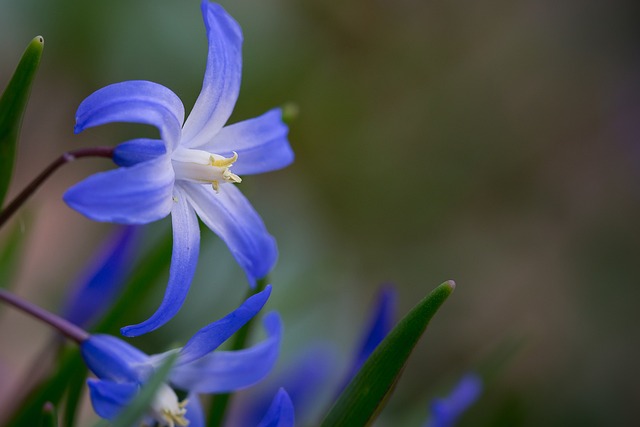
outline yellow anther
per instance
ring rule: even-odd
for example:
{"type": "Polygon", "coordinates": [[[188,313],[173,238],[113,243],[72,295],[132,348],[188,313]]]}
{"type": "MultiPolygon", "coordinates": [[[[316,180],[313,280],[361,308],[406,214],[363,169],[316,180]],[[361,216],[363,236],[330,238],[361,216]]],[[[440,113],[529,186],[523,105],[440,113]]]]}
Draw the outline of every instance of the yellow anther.
{"type": "Polygon", "coordinates": [[[221,167],[228,167],[232,165],[238,159],[238,155],[234,150],[232,158],[226,158],[216,159],[212,154],[210,157],[210,162],[212,166],[221,167]]]}
{"type": "Polygon", "coordinates": [[[227,182],[238,183],[242,182],[242,179],[237,175],[232,172],[228,169],[223,170],[223,177],[227,182]]]}
{"type": "MultiPolygon", "coordinates": [[[[227,168],[223,170],[222,174],[222,178],[223,178],[225,182],[238,183],[242,182],[242,179],[237,175],[232,172],[227,168]]],[[[219,192],[220,183],[217,179],[212,181],[212,186],[213,190],[217,193],[219,192]]]]}
{"type": "Polygon", "coordinates": [[[152,417],[155,425],[162,427],[188,427],[189,421],[185,416],[187,412],[187,400],[179,402],[175,392],[165,383],[160,388],[150,407],[149,417],[152,417]]]}
{"type": "Polygon", "coordinates": [[[205,183],[210,183],[214,191],[217,193],[221,184],[228,183],[239,183],[242,181],[239,176],[230,171],[230,167],[238,160],[238,153],[234,152],[230,158],[226,158],[220,155],[193,149],[180,149],[173,153],[172,158],[172,164],[175,174],[176,180],[182,179],[194,182],[205,183]]]}
{"type": "Polygon", "coordinates": [[[162,409],[162,416],[164,420],[169,427],[184,427],[188,426],[189,422],[185,417],[186,411],[186,407],[188,400],[186,399],[178,403],[179,411],[172,411],[168,409],[162,409]]]}

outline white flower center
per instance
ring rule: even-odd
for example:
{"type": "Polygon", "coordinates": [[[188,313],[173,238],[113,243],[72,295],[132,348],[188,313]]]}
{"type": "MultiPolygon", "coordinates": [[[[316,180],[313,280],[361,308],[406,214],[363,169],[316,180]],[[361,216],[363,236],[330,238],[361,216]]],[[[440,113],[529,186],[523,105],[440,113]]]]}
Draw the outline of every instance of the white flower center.
{"type": "Polygon", "coordinates": [[[237,153],[233,152],[233,157],[228,158],[215,154],[200,150],[180,148],[172,153],[171,157],[176,179],[180,179],[203,183],[211,183],[214,190],[217,192],[220,184],[229,182],[232,183],[239,183],[242,181],[240,177],[232,172],[230,168],[234,162],[238,159],[237,153]]]}
{"type": "Polygon", "coordinates": [[[167,384],[163,384],[158,391],[151,406],[150,416],[162,427],[188,427],[189,421],[185,418],[186,410],[185,406],[188,400],[179,401],[174,391],[167,384]]]}

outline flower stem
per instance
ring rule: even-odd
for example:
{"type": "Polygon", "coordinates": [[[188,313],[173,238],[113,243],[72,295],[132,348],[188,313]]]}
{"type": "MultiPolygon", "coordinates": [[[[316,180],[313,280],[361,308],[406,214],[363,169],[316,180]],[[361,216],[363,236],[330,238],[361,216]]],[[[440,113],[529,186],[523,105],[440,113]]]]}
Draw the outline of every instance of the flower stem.
{"type": "MultiPolygon", "coordinates": [[[[231,399],[232,395],[231,393],[217,394],[212,398],[209,413],[207,427],[219,427],[225,424],[226,411],[231,399]]],[[[231,351],[241,350],[246,347],[249,335],[255,323],[256,318],[255,317],[248,321],[234,336],[234,339],[231,346],[231,351]]],[[[267,279],[266,277],[258,281],[255,289],[250,289],[245,299],[245,300],[253,295],[264,290],[267,284],[267,279]]]]}
{"type": "Polygon", "coordinates": [[[89,333],[68,321],[46,310],[10,293],[4,289],[0,289],[0,300],[4,301],[18,309],[48,324],[56,329],[70,339],[80,344],[89,338],[89,333]]]}
{"type": "Polygon", "coordinates": [[[0,228],[39,187],[45,181],[59,168],[65,164],[73,161],[79,158],[92,157],[99,157],[112,158],[114,149],[111,147],[97,147],[93,148],[81,149],[64,153],[55,160],[39,175],[10,203],[0,212],[0,228]]]}

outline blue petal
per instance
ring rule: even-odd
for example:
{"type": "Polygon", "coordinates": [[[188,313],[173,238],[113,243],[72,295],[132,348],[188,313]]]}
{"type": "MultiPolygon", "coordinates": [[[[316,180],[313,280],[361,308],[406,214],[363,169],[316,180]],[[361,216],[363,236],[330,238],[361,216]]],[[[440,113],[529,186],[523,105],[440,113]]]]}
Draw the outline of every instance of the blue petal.
{"type": "Polygon", "coordinates": [[[349,383],[351,379],[359,370],[362,365],[368,358],[378,345],[387,335],[394,326],[395,308],[397,297],[397,292],[393,286],[387,285],[380,290],[378,294],[376,304],[369,320],[369,325],[363,337],[361,344],[352,364],[350,373],[346,379],[345,385],[349,383]]]}
{"type": "Polygon", "coordinates": [[[470,373],[464,376],[455,387],[449,396],[439,399],[435,399],[430,403],[431,417],[425,427],[452,427],[458,419],[479,397],[482,391],[482,380],[478,375],[470,373]]]}
{"type": "Polygon", "coordinates": [[[262,308],[270,296],[272,286],[268,285],[264,290],[250,297],[239,307],[223,318],[206,326],[198,331],[186,344],[182,349],[178,360],[176,363],[176,367],[187,364],[203,357],[215,350],[257,314],[262,308]]]}
{"type": "Polygon", "coordinates": [[[201,7],[208,39],[208,56],[202,89],[196,102],[184,126],[181,145],[188,148],[196,147],[205,143],[213,138],[225,124],[232,113],[240,88],[242,61],[241,55],[242,33],[238,24],[221,6],[206,0],[202,0],[201,7]]]}
{"type": "Polygon", "coordinates": [[[204,393],[225,393],[251,386],[264,378],[274,366],[278,356],[282,332],[282,325],[278,314],[274,312],[265,317],[264,325],[269,337],[262,342],[250,348],[236,351],[223,351],[213,352],[191,363],[175,366],[170,375],[170,382],[179,388],[187,389],[193,392],[204,393]]]}
{"type": "Polygon", "coordinates": [[[98,256],[93,259],[77,281],[65,304],[63,312],[66,319],[79,326],[86,327],[96,320],[111,304],[119,292],[123,284],[131,262],[138,234],[136,227],[129,226],[119,229],[106,243],[101,249],[98,256]]]}
{"type": "Polygon", "coordinates": [[[173,246],[169,278],[164,298],[159,308],[149,319],[139,324],[125,327],[120,330],[122,334],[129,337],[134,337],[154,330],[168,322],[179,310],[185,300],[196,269],[199,250],[200,234],[198,221],[194,211],[189,205],[183,192],[177,190],[175,203],[172,212],[173,240],[173,246]]]}
{"type": "Polygon", "coordinates": [[[210,185],[184,182],[179,182],[188,194],[192,205],[203,222],[226,243],[237,262],[243,268],[251,286],[255,285],[256,280],[267,275],[274,265],[277,259],[277,248],[275,240],[268,232],[260,217],[240,191],[232,184],[222,184],[218,193],[214,192],[210,185]]]}
{"type": "Polygon", "coordinates": [[[91,335],[90,338],[83,342],[80,347],[82,356],[88,368],[99,378],[120,382],[132,382],[139,383],[143,381],[141,370],[144,369],[144,365],[150,365],[150,361],[149,356],[125,342],[113,336],[100,334],[96,335],[91,335]]]}
{"type": "Polygon", "coordinates": [[[162,140],[141,138],[124,142],[115,147],[113,157],[113,161],[119,166],[132,166],[136,164],[148,161],[166,154],[166,148],[162,140]]]}
{"type": "Polygon", "coordinates": [[[261,116],[224,127],[211,141],[199,148],[203,150],[231,157],[233,151],[237,152],[238,160],[232,165],[232,172],[241,175],[256,174],[276,170],[287,166],[293,162],[294,154],[287,139],[288,128],[282,120],[282,110],[278,108],[269,111],[261,116]]]}
{"type": "Polygon", "coordinates": [[[121,168],[92,175],[69,189],[64,196],[64,200],[69,206],[91,219],[96,221],[126,224],[142,224],[152,222],[165,217],[170,213],[173,204],[172,195],[174,184],[174,173],[168,155],[157,159],[126,168],[121,168]]]}
{"type": "Polygon", "coordinates": [[[87,381],[92,405],[96,413],[102,418],[110,420],[114,419],[119,413],[129,402],[135,395],[139,389],[138,385],[134,383],[117,383],[113,382],[90,379],[87,381]]]}
{"type": "Polygon", "coordinates": [[[294,415],[294,408],[290,399],[285,390],[281,388],[273,399],[273,402],[264,417],[261,421],[258,427],[293,427],[295,422],[294,415]]]}
{"type": "Polygon", "coordinates": [[[93,93],[81,103],[76,114],[75,134],[85,129],[103,124],[117,122],[126,122],[152,125],[159,129],[161,137],[172,150],[180,140],[182,122],[184,118],[184,108],[179,98],[169,89],[161,85],[146,81],[127,81],[107,86],[93,93]]]}
{"type": "Polygon", "coordinates": [[[198,395],[195,393],[190,393],[187,398],[187,403],[185,407],[186,411],[185,417],[189,422],[188,427],[205,427],[205,421],[203,409],[198,395]]]}

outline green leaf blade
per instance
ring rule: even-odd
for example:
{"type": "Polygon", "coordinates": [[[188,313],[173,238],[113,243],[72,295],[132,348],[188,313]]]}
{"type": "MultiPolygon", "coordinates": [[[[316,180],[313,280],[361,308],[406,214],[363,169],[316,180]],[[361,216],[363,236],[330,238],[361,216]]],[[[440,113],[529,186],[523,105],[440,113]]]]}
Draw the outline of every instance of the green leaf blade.
{"type": "Polygon", "coordinates": [[[113,423],[111,427],[130,427],[138,424],[148,411],[155,397],[157,392],[165,382],[169,375],[170,371],[178,357],[178,353],[174,352],[165,359],[162,364],[153,374],[145,384],[140,391],[127,407],[122,411],[113,423]]]}
{"type": "Polygon", "coordinates": [[[41,36],[37,36],[28,45],[14,73],[0,99],[0,208],[3,204],[10,182],[21,125],[32,85],[41,57],[44,45],[44,40],[41,36]]]}
{"type": "Polygon", "coordinates": [[[0,289],[11,289],[13,280],[20,267],[21,262],[24,254],[25,242],[27,240],[29,228],[23,224],[31,224],[31,218],[27,217],[24,222],[14,224],[11,229],[7,230],[6,240],[0,241],[0,289]]]}
{"type": "Polygon", "coordinates": [[[365,426],[370,424],[381,410],[399,378],[410,354],[425,330],[430,320],[454,289],[456,284],[452,281],[448,281],[440,285],[419,303],[404,317],[374,351],[334,404],[322,423],[320,427],[342,427],[365,426]]]}

